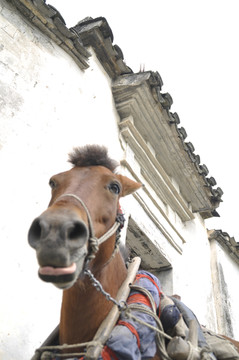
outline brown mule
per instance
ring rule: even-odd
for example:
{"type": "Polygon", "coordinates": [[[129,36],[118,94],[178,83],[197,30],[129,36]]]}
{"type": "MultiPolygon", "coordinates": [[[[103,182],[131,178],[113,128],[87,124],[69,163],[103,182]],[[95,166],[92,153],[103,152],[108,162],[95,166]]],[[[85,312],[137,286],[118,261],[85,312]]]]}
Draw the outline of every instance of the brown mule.
{"type": "Polygon", "coordinates": [[[50,185],[52,189],[52,196],[48,209],[32,222],[28,235],[29,243],[36,251],[39,267],[39,275],[42,280],[52,283],[63,290],[60,324],[60,343],[74,344],[88,341],[92,339],[97,329],[112,307],[112,303],[107,301],[105,297],[94,288],[84,273],[84,268],[88,268],[100,282],[105,290],[115,297],[127,273],[123,259],[120,252],[115,252],[116,230],[100,245],[97,252],[97,241],[110,229],[114,227],[119,209],[119,198],[131,194],[142,186],[142,185],[124,176],[113,173],[117,164],[109,158],[105,148],[96,146],[88,146],[83,148],[77,148],[69,157],[74,166],[71,170],[53,176],[50,180],[50,185]]]}

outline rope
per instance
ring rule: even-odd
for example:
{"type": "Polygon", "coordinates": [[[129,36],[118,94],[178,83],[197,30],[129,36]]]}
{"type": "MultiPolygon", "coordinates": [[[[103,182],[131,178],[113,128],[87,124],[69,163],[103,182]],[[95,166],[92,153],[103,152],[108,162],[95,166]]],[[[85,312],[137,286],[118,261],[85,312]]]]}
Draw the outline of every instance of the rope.
{"type": "Polygon", "coordinates": [[[40,354],[40,357],[35,358],[37,359],[46,360],[54,359],[56,357],[62,358],[66,358],[80,356],[84,356],[87,352],[69,353],[65,354],[57,353],[54,351],[58,351],[84,347],[89,346],[101,346],[103,349],[103,345],[100,342],[96,341],[89,341],[89,342],[74,344],[70,345],[66,344],[61,345],[49,346],[43,346],[40,348],[36,349],[35,354],[35,355],[40,354]]]}
{"type": "Polygon", "coordinates": [[[203,360],[209,360],[216,359],[214,355],[212,353],[211,349],[207,346],[205,346],[205,347],[201,349],[200,354],[200,359],[203,360]]]}
{"type": "Polygon", "coordinates": [[[130,285],[130,288],[137,291],[141,292],[148,297],[149,300],[152,308],[153,313],[157,314],[156,313],[156,309],[155,302],[151,293],[146,289],[140,286],[136,285],[132,284],[134,285],[130,285]]]}
{"type": "Polygon", "coordinates": [[[170,360],[172,359],[168,356],[165,344],[164,338],[165,338],[171,341],[172,337],[165,333],[161,322],[159,318],[156,313],[156,309],[154,300],[152,294],[146,289],[140,286],[136,285],[130,285],[131,289],[133,289],[141,292],[148,297],[149,300],[152,307],[152,310],[147,307],[143,305],[137,304],[133,304],[127,305],[125,311],[123,308],[122,313],[124,310],[124,316],[125,314],[126,318],[130,318],[147,327],[155,331],[156,337],[156,344],[162,360],[170,360]],[[151,325],[140,319],[136,316],[132,314],[132,310],[144,312],[144,313],[153,317],[157,325],[157,327],[151,325]]]}
{"type": "Polygon", "coordinates": [[[118,229],[121,225],[120,223],[116,222],[115,222],[113,226],[103,235],[98,239],[98,241],[99,245],[100,245],[113,235],[118,229]]]}
{"type": "Polygon", "coordinates": [[[189,353],[187,359],[188,360],[193,360],[194,358],[194,350],[193,352],[194,348],[190,341],[187,341],[188,344],[190,349],[189,348],[189,353]]]}
{"type": "Polygon", "coordinates": [[[83,207],[87,215],[88,222],[89,226],[90,233],[90,237],[95,238],[93,225],[89,211],[82,199],[80,199],[77,195],[69,193],[70,194],[63,194],[57,198],[55,202],[56,202],[63,197],[72,197],[76,199],[83,207]]]}
{"type": "Polygon", "coordinates": [[[124,313],[126,317],[126,318],[130,318],[136,321],[142,325],[146,326],[151,329],[155,331],[156,335],[156,342],[160,355],[163,360],[172,360],[168,355],[166,350],[164,338],[171,340],[172,338],[171,336],[167,335],[164,331],[163,327],[160,320],[156,314],[150,309],[149,309],[144,306],[137,304],[130,304],[126,309],[124,313]],[[136,316],[132,314],[131,310],[141,311],[153,317],[158,327],[157,328],[147,323],[140,319],[136,316]]]}

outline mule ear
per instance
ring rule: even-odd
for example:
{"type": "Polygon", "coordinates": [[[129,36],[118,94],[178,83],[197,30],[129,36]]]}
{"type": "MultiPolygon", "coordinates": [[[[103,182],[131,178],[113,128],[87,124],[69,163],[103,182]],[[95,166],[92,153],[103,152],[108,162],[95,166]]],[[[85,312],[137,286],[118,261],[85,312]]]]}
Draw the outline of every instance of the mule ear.
{"type": "Polygon", "coordinates": [[[142,184],[132,180],[125,176],[121,175],[117,175],[122,185],[122,196],[125,196],[130,194],[134,192],[140,188],[141,186],[142,188],[142,184]]]}

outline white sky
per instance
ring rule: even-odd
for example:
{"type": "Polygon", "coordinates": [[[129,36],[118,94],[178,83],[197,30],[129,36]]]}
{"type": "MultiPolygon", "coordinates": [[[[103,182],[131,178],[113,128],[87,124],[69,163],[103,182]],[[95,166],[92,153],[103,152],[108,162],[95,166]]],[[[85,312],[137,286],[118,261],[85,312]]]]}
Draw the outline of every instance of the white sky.
{"type": "Polygon", "coordinates": [[[177,112],[188,135],[186,141],[191,141],[195,148],[195,154],[200,154],[201,164],[206,164],[209,170],[209,176],[213,176],[224,192],[223,201],[217,210],[221,217],[207,220],[205,225],[210,229],[219,229],[228,233],[239,241],[239,227],[237,223],[237,218],[239,167],[237,156],[239,152],[238,126],[239,118],[238,112],[239,80],[239,53],[238,49],[239,27],[238,13],[239,5],[238,0],[122,0],[118,1],[110,0],[47,0],[46,2],[56,7],[66,21],[67,28],[72,26],[89,15],[93,18],[101,16],[106,18],[113,32],[115,44],[119,45],[123,52],[126,64],[135,72],[139,71],[140,65],[144,64],[146,70],[158,71],[163,79],[164,85],[161,92],[170,92],[174,102],[171,108],[171,112],[177,112]]]}

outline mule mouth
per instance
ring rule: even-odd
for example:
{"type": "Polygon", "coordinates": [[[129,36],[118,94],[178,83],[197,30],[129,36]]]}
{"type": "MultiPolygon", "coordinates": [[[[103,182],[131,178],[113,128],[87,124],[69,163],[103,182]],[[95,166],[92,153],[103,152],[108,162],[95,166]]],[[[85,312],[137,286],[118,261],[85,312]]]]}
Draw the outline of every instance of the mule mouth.
{"type": "Polygon", "coordinates": [[[58,276],[71,275],[75,273],[76,269],[76,264],[74,261],[70,266],[62,267],[44,266],[40,267],[39,270],[39,275],[44,276],[54,276],[52,277],[58,276]]]}
{"type": "Polygon", "coordinates": [[[56,285],[56,286],[62,284],[62,286],[60,286],[61,288],[64,283],[66,288],[67,284],[71,284],[75,279],[75,273],[71,274],[61,275],[43,275],[39,273],[39,275],[40,279],[46,282],[52,283],[56,285]]]}
{"type": "Polygon", "coordinates": [[[45,266],[40,265],[40,267],[38,271],[38,274],[39,278],[45,282],[51,283],[57,287],[58,288],[64,290],[69,288],[74,285],[75,281],[76,282],[84,268],[85,257],[87,253],[85,250],[78,259],[74,261],[71,265],[67,266],[62,265],[64,266],[44,265],[45,266]]]}
{"type": "Polygon", "coordinates": [[[52,283],[56,286],[61,289],[65,289],[70,287],[75,281],[77,277],[77,273],[76,272],[77,268],[76,263],[71,263],[73,264],[68,267],[60,267],[44,266],[39,268],[38,274],[41,280],[42,280],[46,282],[52,283]]]}

